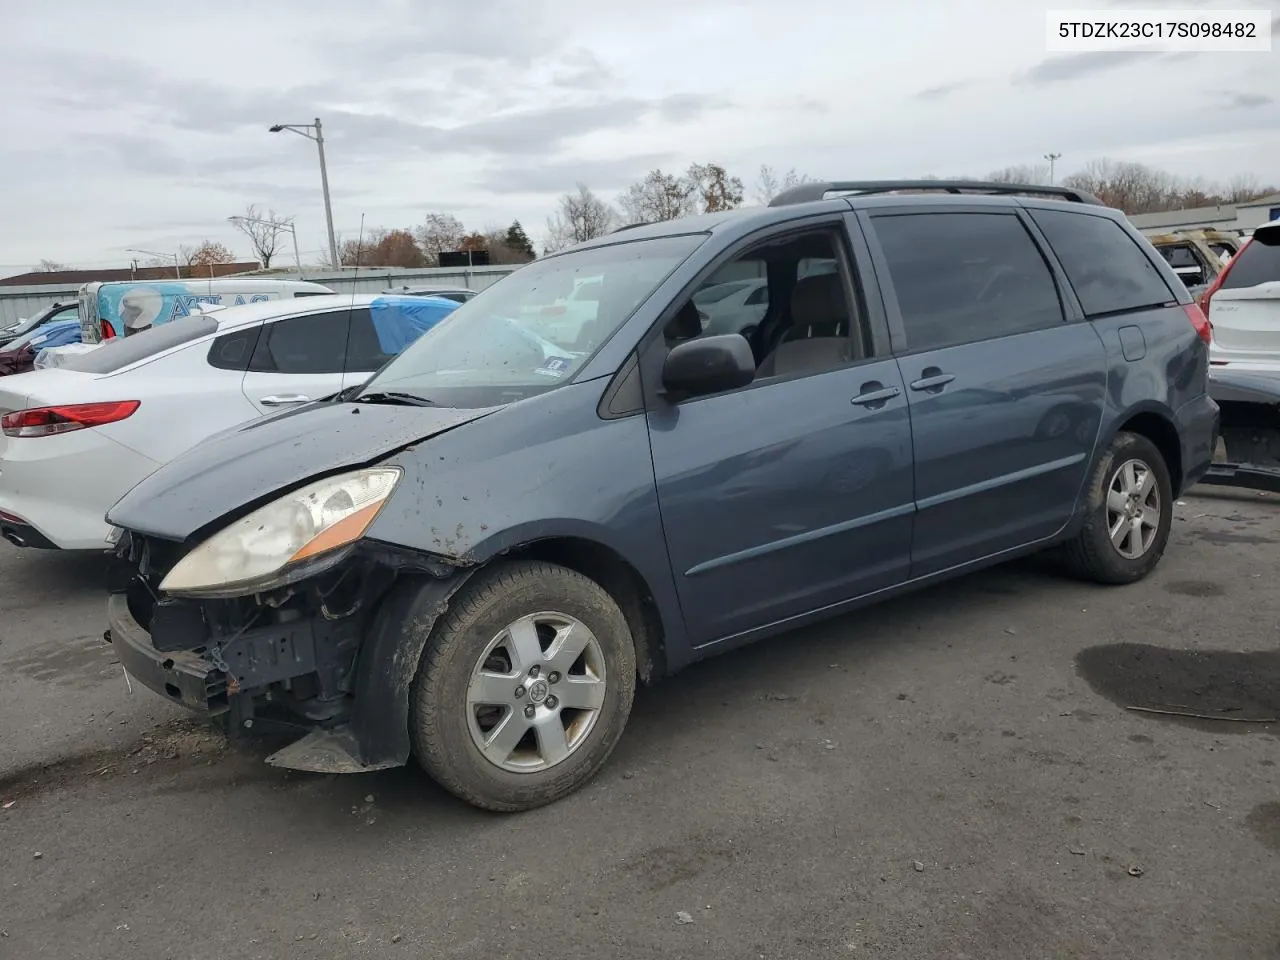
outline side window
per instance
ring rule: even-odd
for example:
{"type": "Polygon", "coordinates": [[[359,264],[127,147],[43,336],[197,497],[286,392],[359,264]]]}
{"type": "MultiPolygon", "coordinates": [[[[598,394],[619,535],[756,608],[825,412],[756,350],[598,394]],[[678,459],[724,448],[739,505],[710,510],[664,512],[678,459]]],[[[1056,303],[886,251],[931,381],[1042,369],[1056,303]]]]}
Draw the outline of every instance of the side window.
{"type": "Polygon", "coordinates": [[[209,365],[215,368],[236,371],[243,371],[247,370],[259,338],[261,326],[255,326],[231,332],[218,337],[211,343],[207,359],[209,365]]]}
{"type": "Polygon", "coordinates": [[[344,369],[349,323],[347,310],[294,317],[277,321],[264,327],[259,339],[250,367],[252,371],[294,374],[317,374],[342,373],[344,369]]]}
{"type": "Polygon", "coordinates": [[[384,352],[373,323],[370,310],[365,308],[353,310],[350,316],[350,331],[347,347],[346,370],[356,372],[373,372],[377,370],[394,355],[384,352]]]}
{"type": "Polygon", "coordinates": [[[1062,307],[1052,273],[1030,234],[1016,215],[1003,213],[921,213],[874,216],[872,223],[886,261],[902,317],[909,352],[932,350],[1052,327],[1063,321],[1062,307]]]}
{"type": "Polygon", "coordinates": [[[837,231],[823,230],[781,237],[749,249],[708,276],[663,330],[668,347],[701,336],[740,334],[751,344],[757,363],[757,378],[816,374],[867,357],[860,313],[850,302],[841,266],[841,243],[837,231]]]}
{"type": "Polygon", "coordinates": [[[1092,316],[1166,304],[1174,300],[1174,296],[1161,275],[1135,240],[1116,222],[1106,217],[1063,211],[1032,210],[1031,215],[1049,241],[1087,315],[1092,316]]]}
{"type": "Polygon", "coordinates": [[[1157,249],[1168,263],[1174,268],[1198,268],[1203,266],[1194,249],[1190,244],[1177,244],[1175,245],[1163,245],[1157,249]]]}

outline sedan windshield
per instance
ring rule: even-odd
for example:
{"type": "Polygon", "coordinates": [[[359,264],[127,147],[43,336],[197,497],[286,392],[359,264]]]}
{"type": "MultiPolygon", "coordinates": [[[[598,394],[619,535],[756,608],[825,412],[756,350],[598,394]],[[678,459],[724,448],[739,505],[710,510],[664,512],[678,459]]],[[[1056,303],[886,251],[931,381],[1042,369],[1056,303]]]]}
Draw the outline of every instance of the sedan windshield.
{"type": "Polygon", "coordinates": [[[636,240],[562,254],[524,266],[474,297],[417,340],[369,381],[360,395],[370,399],[409,395],[443,406],[466,407],[495,406],[544,392],[568,382],[634,311],[706,237],[702,234],[636,240]],[[591,278],[592,300],[574,296],[584,278],[591,278]]]}

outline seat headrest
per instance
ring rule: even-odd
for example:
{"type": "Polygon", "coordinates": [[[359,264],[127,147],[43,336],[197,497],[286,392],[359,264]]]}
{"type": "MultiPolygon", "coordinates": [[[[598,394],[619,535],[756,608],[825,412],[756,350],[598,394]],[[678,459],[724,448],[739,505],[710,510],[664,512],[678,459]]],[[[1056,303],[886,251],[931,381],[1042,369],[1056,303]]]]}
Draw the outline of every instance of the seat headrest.
{"type": "Polygon", "coordinates": [[[844,334],[848,319],[848,310],[840,277],[836,272],[805,277],[796,283],[791,298],[793,329],[811,331],[811,335],[835,336],[844,334]]]}

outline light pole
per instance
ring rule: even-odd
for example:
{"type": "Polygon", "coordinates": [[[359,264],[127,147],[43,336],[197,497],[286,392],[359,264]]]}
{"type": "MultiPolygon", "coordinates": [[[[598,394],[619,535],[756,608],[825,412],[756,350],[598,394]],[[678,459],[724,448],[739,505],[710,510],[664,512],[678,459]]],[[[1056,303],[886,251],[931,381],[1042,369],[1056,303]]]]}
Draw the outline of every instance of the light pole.
{"type": "Polygon", "coordinates": [[[320,118],[316,118],[312,124],[276,124],[269,127],[269,132],[277,133],[285,130],[297,133],[311,139],[317,143],[330,250],[333,269],[340,269],[334,229],[324,150],[324,143],[320,118]]]}
{"type": "MultiPolygon", "coordinates": [[[[228,221],[234,223],[242,222],[247,223],[254,223],[269,226],[277,230],[286,225],[275,221],[245,216],[229,216],[228,221]]],[[[292,238],[296,268],[300,279],[302,274],[302,269],[296,234],[296,229],[291,219],[287,224],[292,238]]]]}
{"type": "Polygon", "coordinates": [[[1043,158],[1048,161],[1050,166],[1049,177],[1051,186],[1055,185],[1055,179],[1054,174],[1056,161],[1062,157],[1061,153],[1046,153],[1043,158]]]}
{"type": "Polygon", "coordinates": [[[126,252],[136,253],[155,258],[164,259],[172,259],[174,263],[175,276],[179,279],[182,279],[180,268],[180,258],[175,254],[160,253],[138,249],[131,248],[127,248],[126,252]]]}

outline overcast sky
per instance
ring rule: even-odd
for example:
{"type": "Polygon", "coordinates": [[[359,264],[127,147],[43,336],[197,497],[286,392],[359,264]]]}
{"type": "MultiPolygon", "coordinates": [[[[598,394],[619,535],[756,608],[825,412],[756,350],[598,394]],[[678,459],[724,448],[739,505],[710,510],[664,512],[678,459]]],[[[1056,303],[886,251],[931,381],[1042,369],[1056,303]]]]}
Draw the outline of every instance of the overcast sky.
{"type": "MultiPolygon", "coordinates": [[[[296,217],[304,261],[319,261],[326,245],[315,145],[295,134],[268,134],[269,124],[324,121],[337,232],[354,238],[364,214],[366,227],[414,225],[431,209],[451,212],[475,229],[521,220],[537,243],[558,195],[582,180],[607,199],[655,166],[680,170],[691,162],[718,161],[746,180],[749,197],[761,163],[825,178],[974,174],[1060,152],[1059,176],[1099,156],[1142,161],[1183,175],[1222,179],[1241,172],[1280,182],[1280,41],[1273,53],[1174,55],[1046,54],[1044,6],[1023,0],[904,0],[896,5],[862,0],[645,0],[490,0],[467,4],[437,0],[225,0],[209,5],[149,0],[0,0],[0,272],[20,272],[44,258],[74,265],[126,265],[129,247],[166,252],[210,237],[248,257],[249,246],[224,220],[253,202],[296,217]]],[[[1280,0],[1251,0],[1222,6],[1280,9],[1280,0]]]]}

